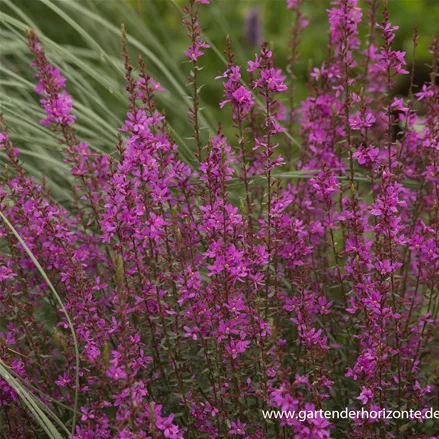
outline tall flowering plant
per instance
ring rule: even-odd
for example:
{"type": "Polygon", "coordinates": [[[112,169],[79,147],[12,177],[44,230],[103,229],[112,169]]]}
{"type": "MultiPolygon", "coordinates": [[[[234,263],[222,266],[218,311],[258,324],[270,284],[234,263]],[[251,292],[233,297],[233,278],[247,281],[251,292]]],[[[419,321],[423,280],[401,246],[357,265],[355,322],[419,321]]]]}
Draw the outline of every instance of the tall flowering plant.
{"type": "Polygon", "coordinates": [[[113,154],[96,153],[75,131],[74,103],[59,68],[51,64],[34,31],[27,33],[41,105],[46,115],[40,123],[58,138],[74,180],[72,203],[61,203],[51,196],[47,181],[38,182],[24,171],[19,150],[9,139],[7,115],[0,117],[0,148],[9,163],[2,173],[0,196],[0,373],[0,430],[6,438],[137,439],[256,438],[435,438],[439,425],[426,416],[432,407],[438,410],[439,216],[439,39],[432,40],[431,79],[416,90],[412,79],[408,99],[393,94],[398,75],[407,75],[406,54],[392,47],[397,27],[391,23],[386,4],[381,12],[374,0],[364,12],[354,0],[335,0],[328,11],[330,34],[327,60],[309,73],[309,97],[297,103],[294,92],[298,45],[307,23],[301,9],[304,1],[288,0],[286,6],[293,11],[289,63],[286,74],[276,65],[274,52],[266,42],[246,68],[235,63],[231,39],[226,39],[226,71],[216,79],[223,80],[224,97],[218,105],[231,108],[231,118],[204,141],[200,119],[200,58],[208,48],[199,21],[199,10],[208,0],[190,0],[183,13],[190,44],[185,54],[191,66],[189,80],[192,90],[189,112],[197,161],[196,170],[185,163],[154,97],[164,89],[148,73],[141,57],[137,73],[128,55],[126,29],[121,32],[129,108],[113,154]],[[343,410],[417,410],[422,417],[378,419],[363,417],[329,419],[324,411],[343,410]],[[289,411],[289,415],[268,419],[263,413],[272,410],[289,411]],[[222,126],[229,123],[236,138],[227,138],[222,126]],[[360,38],[362,25],[369,30],[365,42],[360,38]]]}

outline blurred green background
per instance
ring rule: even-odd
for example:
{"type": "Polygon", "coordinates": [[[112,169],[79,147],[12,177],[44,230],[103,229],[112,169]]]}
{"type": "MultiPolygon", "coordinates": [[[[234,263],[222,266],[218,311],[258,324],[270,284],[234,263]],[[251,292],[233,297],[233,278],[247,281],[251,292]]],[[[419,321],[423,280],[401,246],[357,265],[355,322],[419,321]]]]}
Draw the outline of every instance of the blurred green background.
{"type": "MultiPolygon", "coordinates": [[[[63,163],[56,137],[38,124],[44,114],[39,107],[37,94],[33,91],[35,80],[29,67],[31,59],[26,45],[25,26],[36,28],[51,62],[61,67],[63,73],[67,78],[67,88],[76,101],[77,129],[82,139],[88,141],[94,149],[106,152],[113,152],[118,128],[122,123],[128,105],[124,90],[124,74],[121,56],[120,27],[123,22],[128,30],[132,62],[136,67],[138,54],[143,56],[149,72],[166,88],[166,92],[158,94],[160,108],[166,108],[170,125],[179,144],[182,157],[189,163],[193,163],[191,127],[186,117],[190,91],[187,85],[187,77],[190,67],[182,53],[189,43],[181,24],[183,0],[1,0],[0,39],[0,77],[1,109],[10,128],[10,137],[23,151],[23,159],[27,168],[36,176],[47,175],[57,196],[67,198],[65,181],[70,173],[63,163]]],[[[207,133],[215,131],[218,121],[230,126],[230,109],[219,111],[218,104],[223,94],[222,81],[213,79],[225,70],[225,61],[222,53],[225,47],[225,35],[230,35],[238,64],[245,66],[257,50],[257,39],[269,41],[275,48],[277,66],[285,68],[287,63],[289,31],[295,14],[286,8],[286,0],[211,0],[210,6],[200,6],[200,22],[212,47],[199,61],[204,67],[199,76],[200,84],[206,84],[201,93],[203,110],[201,123],[207,133]]],[[[428,48],[434,34],[439,34],[439,0],[389,0],[389,8],[392,23],[399,26],[395,43],[396,48],[407,52],[409,64],[411,59],[413,25],[418,25],[420,35],[416,66],[421,83],[429,72],[425,66],[430,60],[428,48]]],[[[329,28],[326,9],[331,6],[327,0],[306,0],[302,10],[310,22],[302,37],[299,60],[296,66],[297,81],[296,94],[298,100],[306,96],[307,72],[311,66],[318,66],[326,56],[329,28]]],[[[405,94],[408,87],[408,80],[398,83],[398,93],[405,94]]],[[[367,35],[366,23],[363,19],[361,35],[367,35]]],[[[377,21],[382,21],[380,5],[377,21]]],[[[232,132],[226,129],[233,143],[232,132]]]]}

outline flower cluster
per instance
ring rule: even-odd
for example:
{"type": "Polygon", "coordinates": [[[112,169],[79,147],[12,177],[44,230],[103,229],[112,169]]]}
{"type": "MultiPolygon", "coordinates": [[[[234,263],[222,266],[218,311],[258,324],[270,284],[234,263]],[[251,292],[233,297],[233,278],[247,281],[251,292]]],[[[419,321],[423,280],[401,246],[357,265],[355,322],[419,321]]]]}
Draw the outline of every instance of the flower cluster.
{"type": "MultiPolygon", "coordinates": [[[[295,438],[306,439],[391,437],[433,439],[438,427],[428,420],[329,420],[319,415],[302,421],[293,417],[266,422],[260,410],[308,411],[348,409],[353,410],[426,410],[438,403],[439,373],[434,367],[439,355],[439,118],[439,39],[433,40],[431,79],[406,97],[394,95],[394,84],[405,71],[405,54],[394,49],[395,30],[385,5],[382,24],[378,25],[376,1],[364,15],[356,0],[335,0],[328,12],[330,39],[327,61],[310,72],[307,99],[294,103],[294,71],[288,77],[276,66],[274,52],[266,42],[245,69],[235,63],[231,40],[226,41],[227,66],[223,76],[224,95],[218,106],[232,109],[228,132],[221,125],[205,139],[200,132],[199,59],[207,47],[199,24],[198,7],[208,0],[190,0],[183,21],[191,41],[188,51],[193,98],[189,113],[198,160],[185,164],[154,95],[164,89],[148,73],[141,57],[137,74],[129,61],[125,29],[122,34],[128,107],[115,152],[107,156],[96,151],[76,134],[72,99],[60,70],[50,63],[34,32],[27,32],[38,84],[35,88],[47,117],[40,122],[58,138],[74,182],[70,201],[53,199],[48,183],[29,176],[22,165],[20,151],[8,137],[7,118],[0,118],[0,149],[8,162],[0,186],[0,362],[2,374],[0,381],[0,433],[11,439],[43,438],[48,427],[21,402],[31,402],[71,439],[295,438]],[[374,32],[361,51],[363,18],[374,32]],[[26,401],[10,378],[22,384],[31,396],[26,401]]],[[[303,0],[286,0],[296,19],[292,26],[289,65],[294,68],[300,33],[306,25],[301,9],[303,0]]]]}

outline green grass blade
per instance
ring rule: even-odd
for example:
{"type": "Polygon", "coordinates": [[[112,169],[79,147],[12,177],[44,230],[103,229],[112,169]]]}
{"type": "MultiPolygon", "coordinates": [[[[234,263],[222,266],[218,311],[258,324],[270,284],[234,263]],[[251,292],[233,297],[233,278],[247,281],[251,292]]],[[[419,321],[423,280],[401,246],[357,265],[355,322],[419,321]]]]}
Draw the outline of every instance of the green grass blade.
{"type": "Polygon", "coordinates": [[[37,403],[37,398],[18,382],[7,369],[5,364],[0,358],[0,376],[13,388],[20,398],[23,403],[33,415],[39,424],[47,434],[50,439],[64,439],[54,425],[45,414],[41,408],[42,402],[37,403]]]}
{"type": "Polygon", "coordinates": [[[75,433],[76,417],[78,409],[79,385],[79,349],[75,330],[73,324],[61,298],[54,287],[49,278],[27,245],[16,230],[3,213],[0,210],[0,216],[7,226],[12,232],[16,238],[20,243],[37,268],[43,278],[49,287],[64,313],[66,317],[71,333],[73,339],[75,355],[75,364],[76,368],[75,375],[75,385],[74,408],[72,428],[72,435],[75,433]]]}

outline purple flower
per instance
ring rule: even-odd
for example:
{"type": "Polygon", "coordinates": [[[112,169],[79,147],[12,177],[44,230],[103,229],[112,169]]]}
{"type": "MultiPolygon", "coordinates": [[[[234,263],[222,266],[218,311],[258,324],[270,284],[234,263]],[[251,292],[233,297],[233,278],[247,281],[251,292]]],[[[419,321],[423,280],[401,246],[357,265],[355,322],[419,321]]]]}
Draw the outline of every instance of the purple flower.
{"type": "Polygon", "coordinates": [[[199,57],[201,57],[205,53],[199,49],[206,48],[207,48],[211,47],[207,44],[202,42],[197,42],[194,46],[190,46],[188,50],[184,52],[185,55],[193,61],[197,61],[199,57]]]}
{"type": "Polygon", "coordinates": [[[374,396],[373,392],[369,389],[363,386],[362,389],[362,391],[357,399],[360,400],[363,405],[365,405],[371,401],[373,400],[374,396]]]}
{"type": "Polygon", "coordinates": [[[245,436],[245,430],[246,424],[242,423],[242,422],[238,420],[235,422],[231,421],[231,428],[228,433],[242,436],[245,436]]]}
{"type": "Polygon", "coordinates": [[[372,113],[361,114],[361,112],[357,112],[355,116],[350,118],[349,122],[352,129],[355,130],[359,130],[363,128],[368,128],[372,127],[376,120],[376,119],[372,113]]]}

